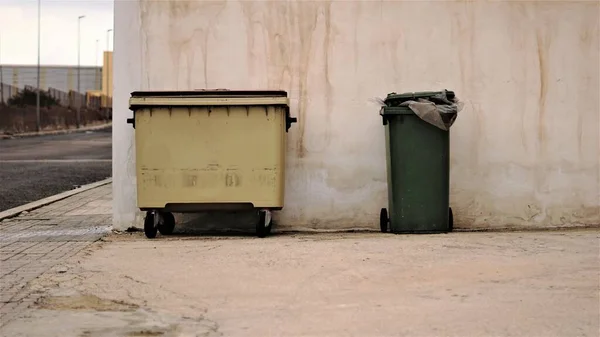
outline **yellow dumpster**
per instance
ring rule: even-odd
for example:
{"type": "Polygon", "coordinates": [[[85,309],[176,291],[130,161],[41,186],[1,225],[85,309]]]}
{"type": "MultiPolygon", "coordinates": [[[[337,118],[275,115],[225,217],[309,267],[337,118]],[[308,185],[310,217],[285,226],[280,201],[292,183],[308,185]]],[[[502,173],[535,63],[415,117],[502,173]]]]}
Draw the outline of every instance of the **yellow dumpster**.
{"type": "Polygon", "coordinates": [[[290,117],[287,93],[283,91],[250,91],[205,90],[201,91],[133,91],[129,103],[134,117],[127,120],[135,129],[137,189],[137,203],[139,208],[146,213],[144,231],[147,238],[154,238],[158,231],[164,235],[171,234],[176,226],[172,212],[189,212],[247,210],[256,210],[258,214],[256,229],[258,236],[263,237],[271,232],[271,210],[281,210],[284,205],[284,187],[286,132],[297,119],[290,117]]]}

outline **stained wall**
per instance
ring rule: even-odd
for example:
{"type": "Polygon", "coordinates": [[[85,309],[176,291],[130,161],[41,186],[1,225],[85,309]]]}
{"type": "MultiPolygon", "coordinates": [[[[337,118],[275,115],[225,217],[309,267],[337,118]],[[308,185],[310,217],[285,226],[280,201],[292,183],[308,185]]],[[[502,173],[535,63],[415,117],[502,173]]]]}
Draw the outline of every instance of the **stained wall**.
{"type": "Polygon", "coordinates": [[[599,2],[553,1],[507,2],[419,1],[115,1],[114,110],[114,227],[122,229],[141,222],[135,207],[135,176],[133,130],[125,121],[131,114],[127,104],[130,91],[214,88],[247,89],[284,89],[290,93],[292,114],[300,120],[288,133],[286,208],[278,217],[281,227],[327,229],[376,228],[379,209],[387,204],[385,165],[384,131],[374,98],[394,92],[452,89],[466,103],[451,131],[451,200],[457,228],[545,227],[600,224],[600,171],[599,2]]]}

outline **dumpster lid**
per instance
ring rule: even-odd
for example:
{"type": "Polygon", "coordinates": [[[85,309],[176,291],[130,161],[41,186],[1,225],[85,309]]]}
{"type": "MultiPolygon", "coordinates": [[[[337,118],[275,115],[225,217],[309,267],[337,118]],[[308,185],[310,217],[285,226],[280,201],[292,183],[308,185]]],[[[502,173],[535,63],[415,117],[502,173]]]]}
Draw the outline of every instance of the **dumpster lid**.
{"type": "Polygon", "coordinates": [[[235,90],[216,89],[212,90],[174,91],[133,91],[129,100],[130,109],[153,106],[246,106],[269,105],[288,106],[289,102],[286,91],[280,90],[235,90]]]}
{"type": "Polygon", "coordinates": [[[287,92],[282,90],[239,90],[217,89],[196,89],[198,90],[176,91],[135,91],[131,93],[131,97],[180,97],[184,96],[189,97],[189,96],[202,97],[287,97],[287,92]]]}

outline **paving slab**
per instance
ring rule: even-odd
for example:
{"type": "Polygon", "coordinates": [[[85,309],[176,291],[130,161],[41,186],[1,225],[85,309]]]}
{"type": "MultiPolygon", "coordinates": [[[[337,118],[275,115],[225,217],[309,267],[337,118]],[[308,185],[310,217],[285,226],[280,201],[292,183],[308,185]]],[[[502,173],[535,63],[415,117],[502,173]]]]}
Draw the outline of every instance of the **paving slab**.
{"type": "Polygon", "coordinates": [[[34,302],[42,294],[31,291],[28,284],[58,263],[62,262],[109,233],[111,226],[112,185],[105,184],[49,204],[29,212],[23,212],[18,216],[0,221],[0,326],[4,325],[34,302]],[[76,209],[78,214],[71,214],[76,209]]]}

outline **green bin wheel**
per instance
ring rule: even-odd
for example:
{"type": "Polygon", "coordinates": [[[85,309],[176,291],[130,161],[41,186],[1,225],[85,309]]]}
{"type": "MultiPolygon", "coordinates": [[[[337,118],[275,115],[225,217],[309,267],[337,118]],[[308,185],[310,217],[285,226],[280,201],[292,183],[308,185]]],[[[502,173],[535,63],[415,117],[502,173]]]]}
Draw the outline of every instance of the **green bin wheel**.
{"type": "Polygon", "coordinates": [[[382,208],[380,212],[380,229],[382,233],[386,233],[388,232],[388,228],[389,220],[388,213],[386,208],[382,208]]]}
{"type": "Polygon", "coordinates": [[[448,230],[450,232],[454,231],[453,230],[453,214],[451,206],[449,209],[448,230]]]}
{"type": "Polygon", "coordinates": [[[150,211],[146,213],[146,216],[144,222],[144,233],[147,238],[151,239],[155,238],[157,233],[157,229],[154,225],[155,217],[154,213],[150,211]]]}
{"type": "Polygon", "coordinates": [[[170,212],[163,212],[165,213],[161,213],[162,221],[158,226],[158,231],[163,235],[170,235],[173,233],[175,225],[175,219],[172,213],[170,212]]]}
{"type": "Polygon", "coordinates": [[[266,226],[265,227],[266,213],[265,211],[259,211],[259,218],[256,224],[256,233],[259,238],[263,238],[270,234],[272,226],[272,218],[270,221],[268,225],[266,226]]]}

